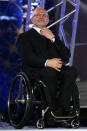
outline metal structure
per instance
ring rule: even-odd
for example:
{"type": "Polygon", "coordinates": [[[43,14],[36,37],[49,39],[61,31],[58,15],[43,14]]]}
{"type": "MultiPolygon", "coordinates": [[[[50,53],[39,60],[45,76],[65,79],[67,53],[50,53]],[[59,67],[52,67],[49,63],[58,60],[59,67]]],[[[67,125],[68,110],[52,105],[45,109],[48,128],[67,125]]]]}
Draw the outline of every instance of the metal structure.
{"type": "MultiPolygon", "coordinates": [[[[50,28],[53,26],[54,26],[59,23],[59,35],[61,40],[64,40],[65,45],[70,49],[71,54],[70,63],[70,67],[73,63],[73,58],[74,54],[75,42],[76,34],[77,26],[78,18],[79,10],[80,0],[61,0],[58,4],[52,7],[48,10],[48,13],[54,9],[60,6],[61,6],[61,12],[60,19],[59,19],[47,27],[50,28]],[[66,39],[66,35],[64,29],[64,23],[68,20],[70,16],[71,16],[74,15],[72,22],[72,33],[70,43],[68,43],[66,39]],[[65,11],[66,13],[66,4],[68,3],[75,9],[72,9],[72,11],[66,14],[65,11]]],[[[30,21],[31,10],[33,5],[34,2],[35,4],[34,0],[32,3],[32,0],[28,0],[27,16],[26,19],[26,28],[25,32],[26,31],[29,29],[30,21]]],[[[37,4],[37,8],[39,6],[44,8],[45,2],[45,0],[39,0],[35,3],[39,3],[37,4]]]]}

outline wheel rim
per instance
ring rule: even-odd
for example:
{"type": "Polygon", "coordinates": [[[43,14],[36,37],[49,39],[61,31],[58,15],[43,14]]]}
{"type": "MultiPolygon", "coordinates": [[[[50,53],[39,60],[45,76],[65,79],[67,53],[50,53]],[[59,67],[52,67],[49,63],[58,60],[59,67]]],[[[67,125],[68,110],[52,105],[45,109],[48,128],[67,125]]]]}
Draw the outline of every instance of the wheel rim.
{"type": "Polygon", "coordinates": [[[44,127],[44,121],[42,120],[38,120],[36,124],[37,128],[39,129],[43,129],[44,127]]]}
{"type": "Polygon", "coordinates": [[[23,76],[19,74],[20,75],[17,75],[12,84],[12,88],[11,86],[8,102],[8,107],[9,119],[11,123],[14,127],[17,127],[21,125],[21,122],[22,124],[26,116],[26,114],[28,110],[28,108],[31,104],[31,92],[29,91],[29,87],[27,86],[29,86],[26,80],[23,76]],[[21,81],[21,85],[20,83],[21,81]]]}
{"type": "Polygon", "coordinates": [[[71,126],[74,128],[78,128],[80,124],[81,123],[77,120],[73,120],[71,123],[71,126]]]}

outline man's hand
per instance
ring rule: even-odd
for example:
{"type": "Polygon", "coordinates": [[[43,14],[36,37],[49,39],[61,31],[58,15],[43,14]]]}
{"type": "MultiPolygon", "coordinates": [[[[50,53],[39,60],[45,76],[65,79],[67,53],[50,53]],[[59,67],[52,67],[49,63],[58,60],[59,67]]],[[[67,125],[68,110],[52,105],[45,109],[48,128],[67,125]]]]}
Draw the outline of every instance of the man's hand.
{"type": "Polygon", "coordinates": [[[59,58],[55,58],[51,59],[48,59],[46,63],[46,67],[51,67],[55,69],[60,72],[62,67],[62,60],[59,58]]]}
{"type": "Polygon", "coordinates": [[[46,28],[42,28],[41,30],[41,34],[47,38],[51,40],[54,38],[55,38],[55,36],[52,32],[52,31],[45,27],[46,28]]]}

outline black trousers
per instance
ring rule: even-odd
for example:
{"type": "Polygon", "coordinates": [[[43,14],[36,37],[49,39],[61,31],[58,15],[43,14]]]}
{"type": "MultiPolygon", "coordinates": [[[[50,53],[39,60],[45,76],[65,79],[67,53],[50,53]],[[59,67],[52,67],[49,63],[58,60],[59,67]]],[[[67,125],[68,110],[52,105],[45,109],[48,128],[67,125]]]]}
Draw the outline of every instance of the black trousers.
{"type": "Polygon", "coordinates": [[[67,66],[66,67],[64,66],[61,70],[61,72],[59,72],[52,68],[48,67],[41,69],[40,68],[39,79],[41,80],[46,84],[46,88],[44,88],[44,90],[46,97],[47,102],[49,106],[50,106],[52,110],[56,110],[60,107],[65,107],[69,105],[70,99],[72,95],[72,89],[75,82],[76,82],[77,74],[76,68],[67,66]],[[60,81],[61,79],[61,82],[62,86],[58,87],[58,81],[60,81]],[[59,91],[60,89],[59,95],[57,95],[58,93],[58,88],[60,88],[59,91]]]}

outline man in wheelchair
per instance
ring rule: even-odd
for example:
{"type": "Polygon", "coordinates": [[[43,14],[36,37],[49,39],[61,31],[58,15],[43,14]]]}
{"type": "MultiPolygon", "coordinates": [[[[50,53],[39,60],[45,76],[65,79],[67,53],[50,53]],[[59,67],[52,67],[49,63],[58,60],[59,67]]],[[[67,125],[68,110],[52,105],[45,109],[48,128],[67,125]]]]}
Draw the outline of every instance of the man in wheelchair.
{"type": "MultiPolygon", "coordinates": [[[[18,38],[18,42],[17,40],[18,46],[18,52],[21,58],[22,58],[23,66],[23,71],[27,74],[29,78],[39,80],[39,79],[45,83],[46,87],[46,88],[43,89],[46,97],[47,103],[50,108],[51,112],[54,117],[62,116],[65,115],[65,112],[68,108],[70,104],[70,100],[72,95],[72,92],[73,88],[76,84],[77,73],[75,67],[66,66],[66,65],[69,61],[70,56],[70,52],[69,50],[59,38],[55,32],[53,32],[45,26],[49,23],[49,19],[48,14],[45,9],[41,8],[36,8],[31,17],[31,22],[33,23],[33,27],[29,31],[22,33],[18,38]],[[58,82],[60,81],[60,79],[63,86],[59,86],[59,90],[60,92],[58,96],[57,93],[58,95],[57,89],[58,91],[58,82]]],[[[75,114],[74,111],[72,112],[69,111],[67,114],[68,116],[70,115],[71,116],[75,114]]]]}

